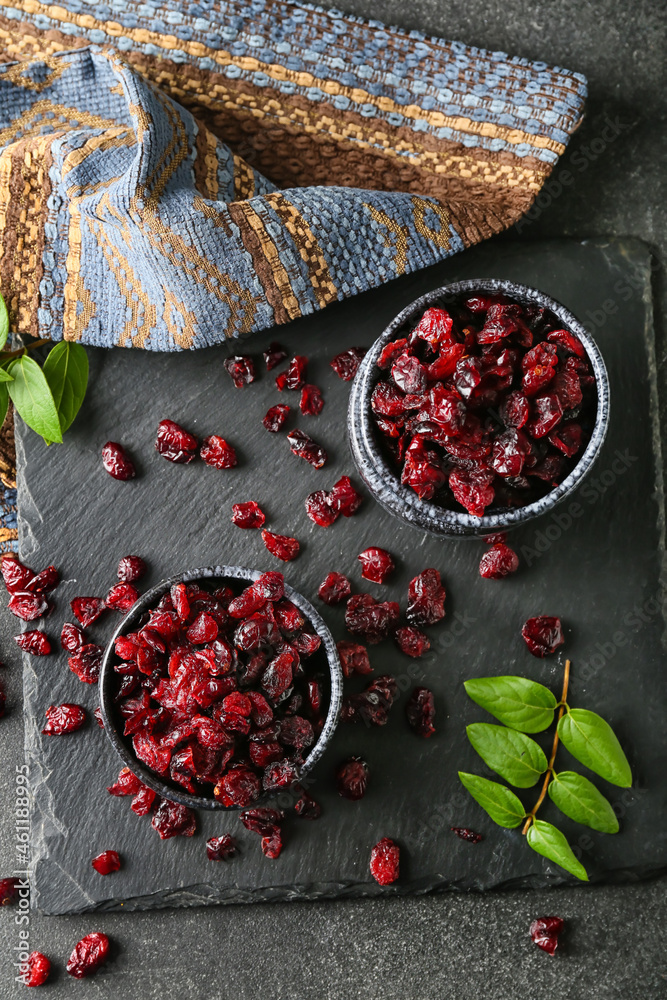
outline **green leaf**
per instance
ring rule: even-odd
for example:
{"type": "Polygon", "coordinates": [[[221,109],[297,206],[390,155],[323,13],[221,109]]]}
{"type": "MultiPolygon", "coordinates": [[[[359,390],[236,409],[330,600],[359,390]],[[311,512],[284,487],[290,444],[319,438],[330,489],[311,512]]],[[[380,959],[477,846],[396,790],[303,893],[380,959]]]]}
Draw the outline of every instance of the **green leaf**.
{"type": "Polygon", "coordinates": [[[494,822],[503,827],[513,828],[519,825],[526,815],[525,810],[520,800],[512,791],[501,784],[479,776],[459,771],[459,778],[464,786],[478,803],[488,814],[494,822]]]}
{"type": "Polygon", "coordinates": [[[548,787],[549,796],[558,808],[566,815],[577,822],[601,832],[613,834],[619,831],[619,823],[610,803],[589,779],[573,771],[564,771],[554,775],[548,787]]]}
{"type": "Polygon", "coordinates": [[[527,831],[527,839],[529,846],[539,854],[554,862],[584,882],[589,880],[585,869],[575,856],[567,840],[561,831],[551,824],[540,820],[534,820],[527,831]]]}
{"type": "Polygon", "coordinates": [[[0,349],[1,351],[7,341],[9,329],[9,319],[5,301],[1,294],[0,296],[0,349]]]}
{"type": "Polygon", "coordinates": [[[623,787],[630,787],[632,783],[632,775],[630,766],[617,738],[608,723],[596,713],[581,709],[571,709],[563,715],[558,725],[558,735],[564,745],[575,758],[598,775],[613,784],[623,787]]]}
{"type": "Polygon", "coordinates": [[[503,676],[473,679],[463,683],[470,698],[505,725],[522,732],[531,733],[543,731],[553,722],[553,716],[557,703],[556,698],[550,690],[541,684],[522,677],[514,676],[503,676]]]}
{"type": "Polygon", "coordinates": [[[13,360],[8,370],[14,381],[7,384],[9,393],[16,409],[27,425],[48,441],[62,443],[62,433],[55,403],[47,381],[40,366],[31,358],[24,356],[13,360]]]}
{"type": "Polygon", "coordinates": [[[44,363],[43,372],[51,390],[58,413],[62,434],[70,427],[78,412],[85,396],[88,381],[89,367],[86,350],[79,344],[68,341],[61,341],[51,349],[44,363]]]}
{"type": "Polygon", "coordinates": [[[4,369],[0,367],[0,382],[9,382],[13,381],[13,377],[4,369]]]}
{"type": "Polygon", "coordinates": [[[548,765],[547,758],[539,745],[529,737],[517,731],[500,726],[484,723],[475,723],[468,726],[466,731],[471,744],[487,765],[513,786],[523,788],[532,787],[547,769],[548,765]]]}
{"type": "Polygon", "coordinates": [[[7,386],[4,382],[0,382],[0,428],[3,424],[7,413],[9,398],[7,386]]]}

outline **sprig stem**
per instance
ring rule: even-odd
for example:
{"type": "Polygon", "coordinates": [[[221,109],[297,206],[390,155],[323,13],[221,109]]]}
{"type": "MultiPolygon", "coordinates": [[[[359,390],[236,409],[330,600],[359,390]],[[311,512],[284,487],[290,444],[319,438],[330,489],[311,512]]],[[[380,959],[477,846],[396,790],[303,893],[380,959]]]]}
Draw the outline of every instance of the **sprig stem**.
{"type": "Polygon", "coordinates": [[[19,357],[29,352],[50,342],[48,339],[39,339],[13,351],[3,352],[0,355],[0,360],[5,361],[19,357]]]}
{"type": "Polygon", "coordinates": [[[565,711],[567,706],[566,702],[568,690],[571,663],[568,659],[565,664],[565,668],[563,686],[554,736],[550,758],[541,791],[538,799],[531,811],[527,815],[525,823],[522,829],[522,833],[526,834],[546,796],[549,783],[552,777],[556,754],[559,742],[558,729],[558,723],[562,717],[565,711]]]}

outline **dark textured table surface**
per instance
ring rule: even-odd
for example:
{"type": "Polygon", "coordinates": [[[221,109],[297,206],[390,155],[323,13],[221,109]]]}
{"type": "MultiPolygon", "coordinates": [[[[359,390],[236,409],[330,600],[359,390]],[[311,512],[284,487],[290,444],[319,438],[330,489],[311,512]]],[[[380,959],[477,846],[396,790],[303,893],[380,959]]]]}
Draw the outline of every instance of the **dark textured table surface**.
{"type": "MultiPolygon", "coordinates": [[[[31,942],[61,961],[47,996],[70,997],[77,989],[116,1000],[159,997],[348,998],[422,998],[542,1000],[556,995],[563,1000],[656,1000],[667,993],[667,964],[662,933],[667,916],[665,879],[630,886],[506,892],[482,896],[439,895],[408,899],[286,904],[104,916],[104,927],[117,944],[112,973],[78,985],[63,973],[62,961],[80,935],[98,927],[94,917],[31,917],[31,942]],[[531,918],[556,911],[569,922],[562,949],[552,961],[532,946],[525,933],[531,918]]],[[[558,169],[571,169],[577,184],[543,197],[529,224],[497,240],[564,235],[579,236],[632,235],[647,241],[659,262],[664,261],[667,205],[664,166],[667,150],[664,75],[665,7],[647,0],[628,5],[612,0],[595,3],[475,0],[455,5],[423,0],[407,5],[391,0],[345,0],[344,10],[581,70],[589,77],[590,93],[586,119],[558,169]]],[[[19,656],[9,647],[13,624],[4,619],[2,639],[12,714],[3,720],[3,766],[0,772],[0,863],[3,872],[13,866],[13,816],[14,766],[23,759],[19,656]]],[[[23,987],[12,983],[12,949],[17,940],[12,911],[1,913],[0,997],[19,995],[23,987]]],[[[664,399],[664,274],[656,268],[658,358],[664,399]]]]}

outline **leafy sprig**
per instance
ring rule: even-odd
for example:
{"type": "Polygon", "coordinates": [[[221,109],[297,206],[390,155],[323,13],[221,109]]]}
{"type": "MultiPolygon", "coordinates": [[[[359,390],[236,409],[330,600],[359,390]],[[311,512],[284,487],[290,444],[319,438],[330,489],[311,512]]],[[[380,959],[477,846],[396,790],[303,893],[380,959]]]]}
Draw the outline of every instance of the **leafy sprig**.
{"type": "Polygon", "coordinates": [[[4,351],[9,333],[9,317],[4,300],[0,294],[0,427],[4,421],[10,400],[26,424],[43,437],[47,444],[62,443],[63,435],[75,418],[83,401],[87,386],[89,369],[86,351],[81,345],[66,340],[55,344],[47,354],[42,366],[29,354],[49,342],[45,340],[37,340],[16,350],[4,351]]]}
{"type": "Polygon", "coordinates": [[[464,683],[468,696],[503,724],[475,723],[467,726],[467,734],[473,747],[486,764],[510,785],[521,789],[534,787],[543,775],[542,787],[535,805],[527,812],[519,797],[503,784],[474,774],[459,772],[461,782],[494,822],[506,828],[515,828],[523,824],[522,831],[532,849],[582,880],[588,881],[586,870],[577,858],[563,833],[554,825],[536,817],[547,795],[564,815],[599,832],[616,833],[620,826],[610,803],[589,778],[574,771],[556,771],[555,764],[559,743],[563,744],[574,758],[598,776],[619,787],[631,787],[632,775],[628,761],[613,730],[603,718],[594,712],[569,706],[567,702],[570,668],[569,659],[565,665],[563,689],[560,701],[543,685],[523,677],[509,676],[473,679],[464,683]],[[557,712],[557,722],[549,761],[538,743],[525,734],[543,732],[553,724],[557,712]]]}

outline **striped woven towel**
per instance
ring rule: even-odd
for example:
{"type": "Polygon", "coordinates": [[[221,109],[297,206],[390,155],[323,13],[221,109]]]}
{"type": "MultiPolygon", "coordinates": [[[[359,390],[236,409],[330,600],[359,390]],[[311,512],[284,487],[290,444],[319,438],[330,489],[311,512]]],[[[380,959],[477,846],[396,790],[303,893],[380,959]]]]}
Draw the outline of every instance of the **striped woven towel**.
{"type": "Polygon", "coordinates": [[[587,83],[581,74],[349,17],[337,11],[281,0],[61,0],[56,6],[34,0],[0,0],[0,284],[16,332],[56,340],[65,338],[96,346],[133,346],[162,351],[203,347],[288,321],[442,259],[511,225],[529,208],[581,119],[587,83]]]}

